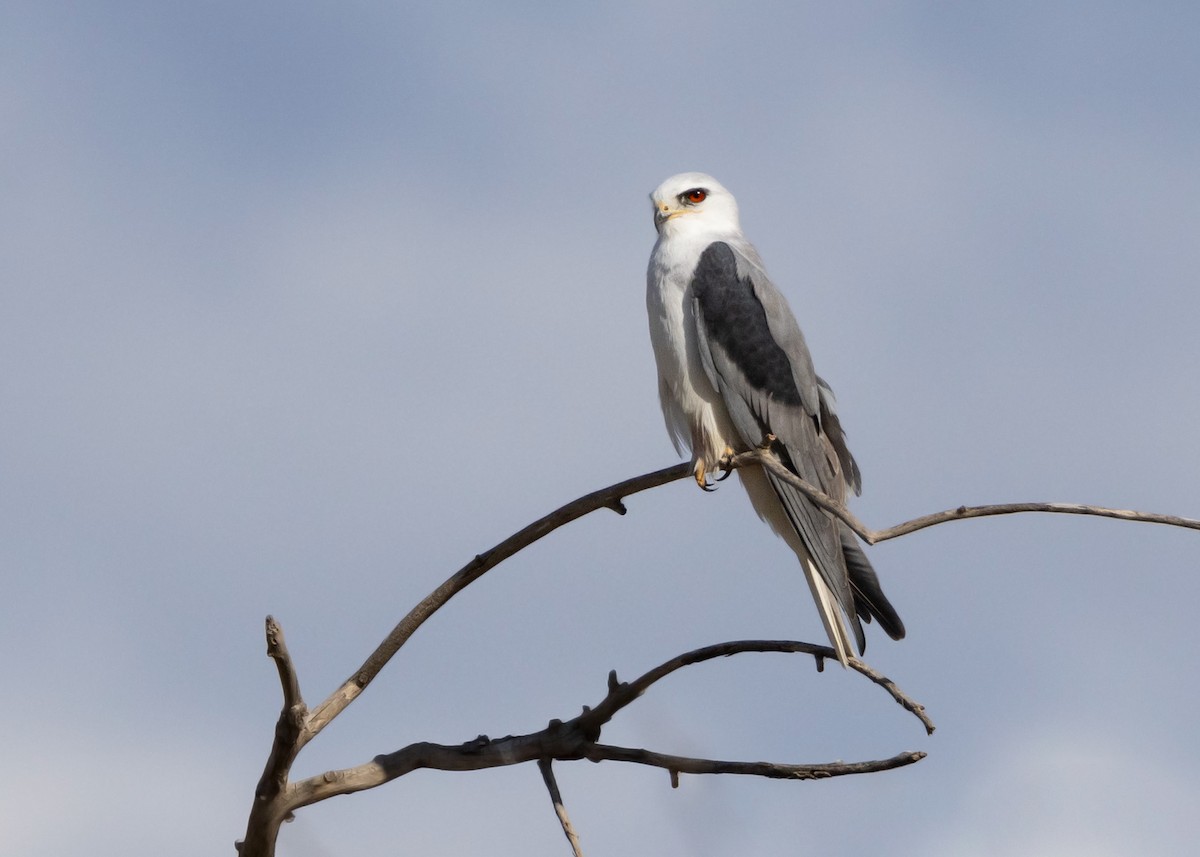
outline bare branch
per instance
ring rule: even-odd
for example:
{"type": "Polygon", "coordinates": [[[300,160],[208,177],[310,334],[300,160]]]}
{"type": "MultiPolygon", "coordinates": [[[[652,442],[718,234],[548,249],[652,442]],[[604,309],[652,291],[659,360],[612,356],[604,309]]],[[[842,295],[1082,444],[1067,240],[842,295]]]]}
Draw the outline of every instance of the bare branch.
{"type": "Polygon", "coordinates": [[[377,756],[369,762],[351,768],[326,772],[289,785],[289,808],[293,810],[334,796],[348,794],[376,787],[419,769],[430,769],[459,772],[480,770],[534,761],[544,758],[561,759],[579,758],[584,743],[576,730],[557,720],[549,728],[533,734],[492,739],[485,735],[459,745],[446,745],[429,742],[414,743],[394,752],[377,756]]]}
{"type": "MultiPolygon", "coordinates": [[[[357,697],[423,622],[465,587],[504,560],[561,526],[598,509],[607,508],[624,514],[623,497],[692,475],[691,464],[680,464],[629,479],[584,496],[555,510],[472,560],[409,612],[353,675],[310,714],[301,736],[302,747],[357,697]]],[[[879,531],[870,529],[845,507],[787,469],[768,448],[758,448],[735,456],[730,463],[734,468],[757,464],[798,488],[820,506],[840,518],[868,544],[874,544],[953,520],[1023,512],[1045,512],[1090,515],[1200,529],[1200,521],[1176,516],[1064,503],[1018,503],[957,508],[922,517],[879,531]]]]}
{"type": "MultiPolygon", "coordinates": [[[[797,766],[690,759],[596,744],[603,725],[658,680],[688,664],[745,651],[807,652],[817,659],[818,668],[834,653],[826,647],[784,641],[744,641],[696,650],[668,661],[629,684],[621,684],[612,675],[608,694],[599,706],[566,723],[557,723],[539,733],[490,741],[484,737],[457,747],[422,743],[379,757],[367,764],[288,785],[290,768],[300,750],[363,691],[421,624],[460,591],[506,559],[561,526],[602,507],[624,514],[623,497],[690,476],[694,468],[686,462],[611,485],[564,505],[472,559],[409,612],[349,679],[311,712],[305,708],[297,675],[277,622],[267,618],[268,654],[276,663],[284,698],[272,749],[256,791],[245,843],[238,843],[243,855],[272,855],[279,824],[296,808],[331,796],[373,787],[419,767],[468,770],[533,760],[607,758],[667,768],[676,784],[680,772],[728,772],[804,778],[883,769],[917,761],[923,754],[902,754],[890,760],[831,766],[797,766]]],[[[1200,530],[1199,520],[1176,516],[1067,503],[1016,503],[956,508],[920,517],[883,530],[872,530],[841,505],[784,467],[766,447],[739,454],[728,463],[733,468],[758,464],[799,489],[815,503],[844,521],[865,543],[874,544],[953,520],[1026,512],[1090,515],[1200,530]]],[[[849,665],[888,691],[899,704],[919,718],[929,733],[934,728],[921,706],[861,661],[852,658],[849,665]]]]}
{"type": "Polygon", "coordinates": [[[735,468],[759,464],[776,476],[799,489],[815,503],[844,521],[859,537],[869,544],[875,544],[947,522],[982,517],[1032,512],[1096,516],[1136,522],[1153,523],[1200,530],[1200,520],[1171,515],[1116,509],[1084,504],[1034,502],[964,506],[927,515],[881,530],[871,530],[845,507],[787,469],[771,451],[761,448],[736,455],[729,464],[735,468]]]}
{"type": "Polygon", "coordinates": [[[752,465],[760,465],[771,473],[802,491],[807,497],[819,506],[842,520],[861,538],[872,545],[872,531],[855,516],[843,505],[835,501],[823,492],[785,467],[767,445],[734,456],[729,462],[730,468],[739,468],[752,465]]]}
{"type": "Polygon", "coordinates": [[[381,755],[365,764],[308,778],[289,786],[288,807],[293,810],[333,797],[374,788],[422,768],[450,771],[474,771],[549,758],[556,760],[622,761],[658,767],[674,773],[707,774],[740,774],[785,779],[815,779],[888,770],[917,762],[925,756],[923,752],[907,751],[889,759],[850,763],[796,764],[727,761],[675,756],[638,748],[627,748],[600,744],[582,739],[577,719],[568,723],[557,723],[538,733],[493,739],[484,736],[461,745],[444,745],[425,742],[410,745],[393,753],[381,755]]]}
{"type": "MultiPolygon", "coordinates": [[[[918,761],[924,753],[905,753],[888,760],[807,765],[784,765],[762,762],[732,762],[671,756],[651,751],[599,745],[602,726],[659,680],[688,665],[744,652],[774,652],[810,654],[819,660],[836,657],[830,647],[794,641],[749,640],[712,645],[676,656],[629,683],[621,683],[610,673],[605,699],[569,721],[554,720],[541,732],[493,739],[483,736],[457,746],[420,742],[377,757],[362,765],[315,776],[288,786],[286,805],[290,811],[331,797],[373,788],[421,768],[454,771],[468,771],[543,760],[569,761],[582,759],[624,761],[655,766],[677,773],[732,773],[796,779],[809,779],[885,770],[918,761]]],[[[874,681],[931,729],[922,706],[906,697],[891,682],[856,659],[850,659],[850,666],[874,681]]]]}
{"type": "Polygon", "coordinates": [[[924,759],[927,753],[919,751],[906,751],[888,759],[849,763],[842,762],[819,764],[787,764],[768,762],[744,762],[712,760],[669,755],[638,748],[628,748],[598,744],[592,746],[585,757],[591,761],[620,761],[647,765],[665,769],[672,773],[672,782],[677,785],[676,777],[679,773],[698,774],[738,774],[780,779],[809,780],[876,772],[906,766],[924,759]]]}
{"type": "Polygon", "coordinates": [[[272,616],[267,616],[265,622],[268,657],[275,661],[283,693],[283,704],[285,710],[298,706],[304,707],[297,674],[287,648],[282,628],[272,616]]]}
{"type": "Polygon", "coordinates": [[[936,727],[926,713],[924,705],[918,703],[906,694],[890,679],[857,658],[851,657],[849,661],[849,666],[868,678],[888,692],[896,702],[920,720],[925,727],[927,735],[932,735],[936,727]]]}
{"type": "Polygon", "coordinates": [[[538,765],[564,833],[572,848],[573,857],[584,857],[578,837],[575,831],[565,808],[552,768],[552,759],[540,759],[538,765]]]}
{"type": "Polygon", "coordinates": [[[951,521],[990,516],[1032,512],[1096,516],[1136,522],[1151,523],[1200,530],[1200,520],[1171,515],[1069,503],[1028,502],[974,506],[964,506],[920,517],[886,529],[872,532],[868,543],[875,543],[906,535],[939,524],[951,521]]]}
{"type": "Polygon", "coordinates": [[[300,691],[298,676],[288,651],[282,629],[273,617],[268,616],[266,620],[266,635],[269,655],[275,662],[282,687],[283,702],[276,728],[272,749],[256,792],[256,802],[269,803],[286,788],[288,771],[299,750],[297,743],[307,712],[300,691]]]}
{"type": "Polygon", "coordinates": [[[299,739],[307,713],[300,691],[298,676],[288,651],[281,626],[273,617],[267,616],[265,624],[267,654],[276,664],[282,689],[283,704],[276,726],[271,751],[256,789],[245,840],[235,843],[239,852],[246,855],[262,855],[266,857],[273,854],[279,826],[290,814],[283,797],[287,788],[290,769],[300,748],[299,739]]]}
{"type": "Polygon", "coordinates": [[[301,746],[317,734],[360,694],[424,621],[464,588],[501,562],[554,530],[591,512],[605,507],[624,515],[625,509],[621,501],[624,497],[680,479],[692,472],[690,464],[682,463],[623,481],[579,498],[536,521],[475,558],[452,576],[409,612],[352,676],[311,713],[303,735],[301,746]]]}
{"type": "MultiPolygon", "coordinates": [[[[812,655],[817,661],[819,669],[824,659],[837,659],[834,650],[827,646],[796,641],[776,640],[746,640],[727,642],[700,648],[677,656],[656,667],[629,683],[618,683],[614,672],[609,675],[609,693],[595,708],[587,710],[579,717],[587,733],[598,735],[600,728],[618,712],[643,694],[653,684],[677,670],[692,664],[741,653],[756,652],[800,653],[812,655]]],[[[898,703],[921,721],[928,734],[932,734],[935,726],[925,713],[924,706],[911,699],[890,680],[857,658],[849,658],[849,666],[887,691],[898,703]]]]}

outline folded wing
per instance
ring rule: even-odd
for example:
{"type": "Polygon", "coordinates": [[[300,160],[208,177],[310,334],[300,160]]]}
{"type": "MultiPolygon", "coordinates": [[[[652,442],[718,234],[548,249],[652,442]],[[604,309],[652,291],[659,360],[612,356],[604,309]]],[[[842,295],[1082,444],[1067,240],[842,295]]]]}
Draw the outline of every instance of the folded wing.
{"type": "MultiPolygon", "coordinates": [[[[785,466],[838,502],[845,501],[847,487],[860,490],[859,470],[847,448],[830,388],[816,375],[802,333],[785,300],[767,277],[752,247],[715,242],[704,249],[693,277],[697,340],[706,373],[720,395],[745,449],[760,445],[768,434],[777,438],[772,447],[785,466]]],[[[860,619],[876,619],[888,635],[898,639],[904,635],[903,625],[880,588],[877,577],[850,530],[834,516],[816,506],[799,490],[768,472],[767,477],[789,523],[807,551],[822,582],[850,622],[859,652],[866,647],[860,619]]],[[[840,616],[821,616],[838,650],[837,631],[842,629],[840,616]]],[[[821,608],[820,584],[814,584],[814,593],[821,608]]]]}

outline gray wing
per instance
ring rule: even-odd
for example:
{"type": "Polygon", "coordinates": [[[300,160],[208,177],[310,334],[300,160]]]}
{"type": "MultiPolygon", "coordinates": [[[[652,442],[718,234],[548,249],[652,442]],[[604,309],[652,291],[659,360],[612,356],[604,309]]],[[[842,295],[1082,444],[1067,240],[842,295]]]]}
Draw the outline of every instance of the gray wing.
{"type": "Polygon", "coordinates": [[[831,386],[818,375],[817,380],[820,403],[819,419],[824,433],[829,440],[838,457],[844,482],[857,495],[861,494],[861,473],[847,446],[844,433],[836,409],[836,400],[831,386]]]}
{"type": "MultiPolygon", "coordinates": [[[[852,531],[839,520],[840,537],[850,585],[859,617],[868,622],[875,618],[883,630],[893,639],[903,639],[906,632],[902,621],[884,594],[875,572],[852,531]]],[[[817,380],[820,400],[820,421],[824,432],[838,457],[844,482],[856,495],[861,493],[861,473],[846,444],[844,432],[837,414],[835,397],[829,384],[818,376],[817,380]]]]}
{"type": "MultiPolygon", "coordinates": [[[[740,252],[724,242],[715,242],[703,251],[693,278],[699,344],[703,363],[746,447],[760,445],[768,432],[777,438],[775,449],[784,465],[840,503],[844,501],[848,484],[858,491],[860,480],[858,468],[847,448],[829,386],[815,374],[804,338],[783,297],[768,279],[751,250],[740,252]]],[[[851,621],[860,652],[866,643],[859,618],[879,618],[881,626],[892,636],[903,636],[903,626],[881,591],[873,570],[845,525],[807,499],[801,491],[767,473],[789,519],[813,557],[818,570],[851,621]]]]}

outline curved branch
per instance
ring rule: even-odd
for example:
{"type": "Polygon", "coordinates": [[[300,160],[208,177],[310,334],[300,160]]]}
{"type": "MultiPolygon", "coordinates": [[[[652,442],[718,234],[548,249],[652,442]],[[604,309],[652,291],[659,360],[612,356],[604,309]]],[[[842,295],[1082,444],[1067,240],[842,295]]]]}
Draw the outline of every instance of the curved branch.
{"type": "Polygon", "coordinates": [[[268,759],[256,788],[245,839],[234,844],[240,853],[249,855],[272,854],[279,826],[288,814],[282,799],[288,787],[288,775],[300,747],[298,740],[308,713],[301,695],[298,675],[287,647],[281,626],[271,615],[264,621],[268,656],[275,662],[282,689],[283,701],[268,759]]]}
{"type": "Polygon", "coordinates": [[[562,729],[568,724],[556,723],[541,732],[492,740],[485,736],[461,745],[444,745],[427,742],[416,743],[358,766],[308,778],[289,787],[288,809],[293,810],[331,798],[377,787],[419,769],[464,772],[549,759],[561,761],[579,760],[628,762],[662,768],[674,774],[734,774],[802,780],[861,774],[893,769],[920,761],[927,755],[920,751],[906,751],[884,760],[806,764],[730,761],[676,756],[639,748],[630,748],[579,741],[574,729],[562,729]]]}
{"type": "MultiPolygon", "coordinates": [[[[824,647],[798,643],[744,642],[699,650],[669,661],[629,685],[621,685],[611,676],[609,696],[595,709],[575,719],[571,745],[551,744],[558,751],[550,753],[542,742],[547,732],[493,742],[481,737],[483,748],[503,743],[505,751],[494,757],[470,742],[477,759],[463,768],[463,749],[423,743],[376,759],[374,763],[287,785],[290,768],[299,751],[358,696],[424,621],[462,590],[496,565],[564,524],[604,507],[624,515],[623,497],[690,476],[694,468],[686,462],[613,484],[568,503],[475,557],[411,610],[348,680],[310,713],[304,706],[296,673],[277,624],[268,616],[268,654],[276,661],[284,699],[271,752],[257,791],[245,842],[239,844],[243,854],[272,854],[277,826],[292,809],[327,797],[377,785],[416,767],[443,767],[452,771],[538,759],[584,759],[583,746],[595,748],[600,726],[661,677],[690,663],[739,651],[806,651],[818,658],[818,666],[833,653],[824,647]],[[532,755],[510,754],[520,740],[534,742],[532,755]]],[[[802,491],[809,499],[846,523],[866,543],[875,544],[949,521],[1025,512],[1089,515],[1200,530],[1200,521],[1177,516],[1065,503],[1015,503],[957,508],[927,515],[878,531],[870,529],[844,507],[787,469],[766,446],[734,456],[727,464],[732,468],[758,464],[802,491]]],[[[920,706],[860,661],[852,658],[849,665],[881,685],[932,732],[933,726],[920,706]]],[[[675,778],[681,769],[678,758],[657,755],[675,778]]],[[[610,753],[650,752],[608,748],[610,753]]],[[[701,760],[705,764],[727,764],[701,760]]]]}
{"type": "Polygon", "coordinates": [[[774,454],[765,448],[758,448],[735,456],[729,463],[735,468],[759,464],[776,476],[799,489],[812,501],[842,520],[866,543],[875,544],[947,522],[982,517],[1032,512],[1097,516],[1137,522],[1151,523],[1200,530],[1200,520],[1171,515],[1116,509],[1084,504],[1034,502],[965,506],[926,515],[880,530],[871,530],[847,509],[814,486],[797,476],[784,466],[774,454]]]}
{"type": "Polygon", "coordinates": [[[976,506],[963,506],[924,516],[881,530],[871,532],[869,542],[873,544],[902,536],[949,521],[991,516],[1033,512],[1096,516],[1135,522],[1152,523],[1191,529],[1200,530],[1200,520],[1171,515],[1080,504],[1044,502],[1027,502],[976,506]]]}
{"type": "MultiPolygon", "coordinates": [[[[352,676],[310,713],[301,735],[300,746],[306,744],[359,695],[423,622],[465,587],[504,560],[561,526],[598,509],[608,508],[624,515],[623,497],[693,475],[690,463],[680,464],[622,481],[579,498],[536,521],[470,561],[409,612],[352,676]]],[[[1015,503],[957,508],[917,518],[883,530],[871,530],[845,507],[787,469],[767,447],[761,447],[735,456],[729,463],[734,468],[757,464],[798,488],[817,504],[842,520],[868,544],[874,544],[953,520],[1026,512],[1043,512],[1089,515],[1199,529],[1200,521],[1177,516],[1122,510],[1079,504],[1051,503],[1015,503]]]]}
{"type": "MultiPolygon", "coordinates": [[[[643,749],[615,747],[598,743],[603,726],[659,680],[688,665],[745,652],[809,653],[819,661],[837,656],[830,647],[794,641],[749,640],[716,644],[678,655],[628,683],[618,682],[614,673],[609,674],[607,694],[599,704],[568,721],[553,720],[545,729],[529,734],[492,739],[485,735],[456,746],[421,741],[354,767],[313,776],[288,787],[284,803],[288,812],[328,798],[373,788],[422,768],[450,771],[471,771],[535,761],[609,760],[651,765],[671,771],[673,779],[680,773],[729,773],[793,779],[812,779],[885,770],[917,762],[926,755],[920,752],[905,752],[889,759],[854,763],[784,764],[765,762],[736,762],[673,756],[643,749]]],[[[921,705],[904,695],[890,680],[853,658],[849,665],[876,683],[922,721],[929,733],[933,728],[921,705]]]]}
{"type": "MultiPolygon", "coordinates": [[[[656,667],[629,683],[618,683],[614,670],[609,677],[609,693],[601,703],[594,708],[586,711],[579,718],[586,731],[598,735],[601,726],[611,720],[616,713],[642,695],[653,684],[670,674],[688,665],[741,653],[756,652],[798,653],[809,654],[816,658],[818,669],[822,669],[824,660],[828,658],[836,660],[836,652],[827,646],[795,641],[767,640],[746,640],[721,643],[697,649],[677,656],[656,667]]],[[[895,701],[920,720],[929,735],[936,729],[925,713],[924,706],[908,697],[895,683],[859,659],[850,657],[848,665],[887,691],[895,701]]]]}
{"type": "Polygon", "coordinates": [[[304,704],[299,683],[298,675],[288,650],[281,625],[269,614],[265,621],[265,629],[268,657],[275,662],[283,693],[283,706],[285,710],[295,707],[303,708],[304,704]]]}
{"type": "Polygon", "coordinates": [[[409,612],[349,679],[323,702],[312,711],[301,739],[301,746],[307,743],[360,694],[427,618],[443,606],[455,595],[499,563],[558,528],[598,509],[607,508],[623,515],[626,510],[621,501],[624,497],[680,479],[692,473],[691,464],[683,463],[629,479],[591,493],[563,506],[538,520],[501,542],[490,550],[478,555],[436,589],[409,612]]]}

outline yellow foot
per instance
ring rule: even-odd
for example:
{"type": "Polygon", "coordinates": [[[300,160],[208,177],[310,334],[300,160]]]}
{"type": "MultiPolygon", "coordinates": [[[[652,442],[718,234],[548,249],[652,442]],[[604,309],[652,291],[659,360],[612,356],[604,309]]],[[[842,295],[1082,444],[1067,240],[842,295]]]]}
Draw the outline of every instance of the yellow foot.
{"type": "Polygon", "coordinates": [[[699,487],[706,492],[711,492],[717,489],[708,484],[706,465],[702,459],[697,461],[694,467],[694,477],[699,487]]]}
{"type": "Polygon", "coordinates": [[[719,463],[723,474],[716,478],[715,482],[721,482],[725,480],[732,474],[733,470],[732,462],[735,455],[734,450],[730,447],[726,446],[719,463]]]}

